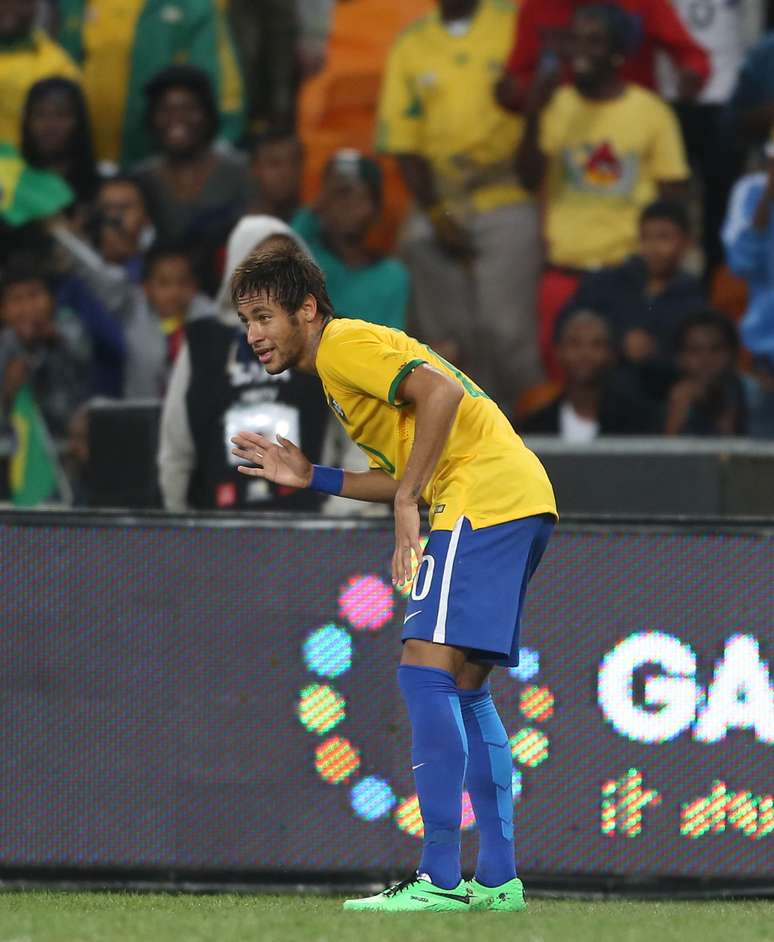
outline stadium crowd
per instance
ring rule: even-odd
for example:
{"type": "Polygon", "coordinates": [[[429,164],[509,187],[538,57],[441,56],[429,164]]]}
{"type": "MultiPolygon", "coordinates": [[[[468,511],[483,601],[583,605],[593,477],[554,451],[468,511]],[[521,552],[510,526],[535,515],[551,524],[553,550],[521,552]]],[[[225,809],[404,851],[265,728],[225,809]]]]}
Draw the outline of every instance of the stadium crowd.
{"type": "Polygon", "coordinates": [[[774,33],[767,3],[736,0],[391,0],[144,0],[127,7],[118,0],[0,0],[0,423],[14,451],[0,494],[52,496],[23,482],[59,442],[75,502],[88,504],[89,404],[110,399],[162,401],[158,462],[161,495],[166,508],[316,507],[318,500],[237,475],[228,442],[236,428],[251,427],[297,440],[313,459],[357,465],[312,377],[267,374],[247,346],[229,300],[228,278],[255,248],[291,245],[320,264],[337,313],[410,331],[480,383],[522,432],[587,443],[601,435],[774,436],[774,33]]]}

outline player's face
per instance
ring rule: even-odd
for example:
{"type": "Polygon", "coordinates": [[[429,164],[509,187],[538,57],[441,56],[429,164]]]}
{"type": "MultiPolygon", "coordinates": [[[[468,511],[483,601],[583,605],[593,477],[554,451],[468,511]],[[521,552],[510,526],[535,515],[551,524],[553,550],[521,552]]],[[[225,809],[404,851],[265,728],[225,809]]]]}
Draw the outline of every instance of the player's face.
{"type": "Polygon", "coordinates": [[[246,298],[238,304],[238,317],[246,330],[248,343],[268,374],[275,375],[295,366],[303,355],[305,348],[305,336],[301,320],[298,313],[290,313],[265,293],[256,297],[246,298]]]}

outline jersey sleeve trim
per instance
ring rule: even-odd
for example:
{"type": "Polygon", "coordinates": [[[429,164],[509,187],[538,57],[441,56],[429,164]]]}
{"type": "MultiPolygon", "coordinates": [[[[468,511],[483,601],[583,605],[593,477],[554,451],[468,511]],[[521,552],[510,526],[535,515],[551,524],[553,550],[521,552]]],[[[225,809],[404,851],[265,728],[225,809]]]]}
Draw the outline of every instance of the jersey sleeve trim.
{"type": "Polygon", "coordinates": [[[396,405],[396,400],[398,389],[401,383],[406,376],[420,365],[427,363],[427,361],[419,358],[410,361],[403,366],[393,380],[390,386],[388,394],[388,400],[392,405],[396,405]]]}

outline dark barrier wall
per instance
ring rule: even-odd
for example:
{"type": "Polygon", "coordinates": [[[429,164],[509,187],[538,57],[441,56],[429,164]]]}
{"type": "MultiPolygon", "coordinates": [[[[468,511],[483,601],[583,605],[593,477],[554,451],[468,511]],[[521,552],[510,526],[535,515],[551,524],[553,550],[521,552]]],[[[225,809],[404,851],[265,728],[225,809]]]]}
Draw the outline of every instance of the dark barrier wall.
{"type": "MultiPolygon", "coordinates": [[[[241,525],[237,522],[175,525],[153,521],[28,524],[7,516],[0,525],[2,573],[0,804],[0,865],[348,873],[378,873],[410,868],[416,864],[421,824],[413,794],[406,718],[394,684],[404,600],[388,584],[391,532],[388,526],[241,525]]],[[[512,672],[500,671],[494,684],[514,753],[513,785],[521,869],[546,874],[666,875],[771,878],[774,855],[774,703],[770,669],[774,648],[774,536],[745,528],[710,532],[627,525],[601,527],[563,524],[532,584],[522,635],[522,664],[512,672]]],[[[468,867],[473,860],[475,834],[465,836],[468,867]]]]}

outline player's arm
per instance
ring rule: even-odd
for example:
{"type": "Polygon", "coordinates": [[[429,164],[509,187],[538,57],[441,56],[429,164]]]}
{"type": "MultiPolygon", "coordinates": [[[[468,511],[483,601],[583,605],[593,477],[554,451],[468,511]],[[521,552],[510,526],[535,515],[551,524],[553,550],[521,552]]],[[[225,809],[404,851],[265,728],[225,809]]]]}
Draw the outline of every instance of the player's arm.
{"type": "Polygon", "coordinates": [[[379,469],[372,469],[364,472],[358,472],[344,471],[342,489],[339,496],[363,501],[393,504],[400,483],[385,472],[379,469]]]}
{"type": "Polygon", "coordinates": [[[233,448],[231,453],[254,466],[240,465],[237,470],[247,476],[259,477],[277,484],[295,488],[312,488],[321,492],[369,502],[393,503],[399,483],[382,470],[374,469],[364,472],[353,472],[313,465],[296,444],[277,435],[277,442],[272,442],[263,435],[243,430],[232,438],[233,448]]]}
{"type": "Polygon", "coordinates": [[[451,377],[423,363],[410,373],[399,386],[398,397],[400,401],[413,403],[415,408],[415,430],[414,441],[405,470],[395,494],[394,503],[396,540],[392,566],[394,583],[406,583],[411,579],[412,565],[412,549],[421,563],[422,551],[419,539],[419,502],[446,445],[464,390],[451,377]]]}

